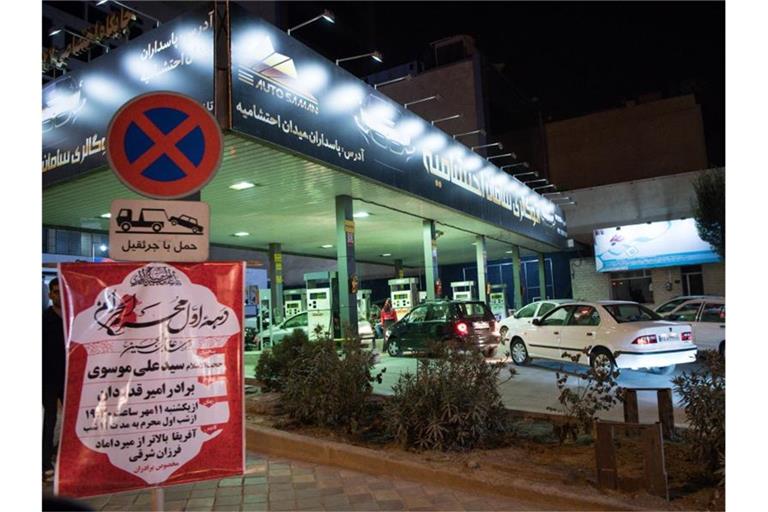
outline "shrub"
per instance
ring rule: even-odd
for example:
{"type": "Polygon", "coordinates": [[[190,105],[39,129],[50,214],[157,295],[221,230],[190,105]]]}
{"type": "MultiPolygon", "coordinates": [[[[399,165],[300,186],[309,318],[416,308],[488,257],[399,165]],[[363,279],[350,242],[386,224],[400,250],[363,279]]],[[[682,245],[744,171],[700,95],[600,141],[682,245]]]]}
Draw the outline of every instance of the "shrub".
{"type": "Polygon", "coordinates": [[[256,350],[257,342],[257,329],[250,327],[246,327],[244,330],[244,342],[245,348],[244,346],[245,351],[249,351],[256,350]]]}
{"type": "Polygon", "coordinates": [[[313,343],[303,346],[288,373],[284,388],[283,403],[285,411],[293,418],[303,423],[329,427],[341,427],[352,433],[358,430],[370,396],[373,389],[372,383],[376,381],[381,382],[381,374],[371,375],[376,358],[372,353],[362,350],[359,340],[347,340],[342,344],[341,355],[336,348],[336,344],[332,338],[326,336],[313,343]]]}
{"type": "Polygon", "coordinates": [[[725,361],[716,351],[703,351],[698,354],[703,363],[703,368],[684,373],[673,379],[675,390],[680,396],[690,428],[684,434],[692,446],[694,455],[705,465],[708,475],[713,478],[724,473],[725,459],[720,455],[725,453],[725,361]]]}
{"type": "Polygon", "coordinates": [[[394,394],[384,406],[384,419],[387,432],[406,448],[449,450],[467,450],[477,447],[492,447],[509,428],[507,415],[497,388],[499,372],[504,367],[503,363],[487,364],[484,357],[477,350],[463,351],[443,349],[434,360],[420,360],[416,375],[404,372],[393,387],[394,394]]]}
{"type": "MultiPolygon", "coordinates": [[[[598,418],[598,412],[607,411],[623,399],[622,390],[617,384],[618,370],[607,376],[598,375],[590,366],[586,371],[575,375],[579,382],[575,388],[568,386],[570,375],[564,372],[556,371],[556,384],[559,392],[558,399],[560,408],[546,407],[551,411],[563,414],[563,422],[553,428],[561,444],[570,437],[573,441],[577,440],[579,433],[591,435],[594,423],[598,418]]],[[[587,355],[592,347],[586,347],[582,353],[574,354],[563,352],[562,357],[578,363],[582,355],[587,355]]]]}
{"type": "Polygon", "coordinates": [[[270,349],[264,350],[260,356],[255,371],[255,377],[261,384],[262,391],[282,391],[290,369],[304,347],[310,344],[308,337],[302,330],[297,329],[292,333],[284,338],[270,349]]]}

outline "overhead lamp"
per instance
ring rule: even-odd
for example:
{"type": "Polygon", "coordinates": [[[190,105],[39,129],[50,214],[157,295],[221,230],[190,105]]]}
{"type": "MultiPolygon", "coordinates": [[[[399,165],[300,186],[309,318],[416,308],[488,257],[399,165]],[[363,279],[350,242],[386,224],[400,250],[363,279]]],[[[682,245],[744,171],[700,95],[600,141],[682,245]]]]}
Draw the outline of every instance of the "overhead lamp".
{"type": "Polygon", "coordinates": [[[134,13],[150,19],[155,21],[155,26],[159,27],[161,23],[159,19],[147,14],[132,7],[130,7],[116,0],[102,0],[96,4],[97,6],[105,4],[109,1],[125,9],[134,13]]]}
{"type": "Polygon", "coordinates": [[[511,254],[515,251],[511,250],[508,250],[504,252],[507,254],[511,254]]]}
{"type": "Polygon", "coordinates": [[[440,95],[438,94],[439,95],[435,95],[423,98],[408,102],[404,103],[404,106],[407,110],[411,104],[412,105],[429,101],[433,100],[440,101],[441,99],[440,95]]]}
{"type": "Polygon", "coordinates": [[[453,135],[454,140],[460,137],[471,135],[478,134],[485,136],[486,134],[485,130],[481,129],[478,129],[470,131],[456,134],[453,135]]]}
{"type": "Polygon", "coordinates": [[[322,19],[330,23],[335,23],[335,18],[334,14],[330,11],[326,9],[323,13],[293,27],[287,30],[287,34],[290,35],[294,31],[321,19],[322,19]]]}
{"type": "Polygon", "coordinates": [[[344,58],[336,59],[336,64],[337,66],[342,62],[359,59],[361,58],[370,57],[374,60],[380,63],[384,60],[381,53],[377,51],[367,53],[353,56],[344,58]]]}
{"type": "Polygon", "coordinates": [[[393,79],[378,83],[373,85],[374,89],[378,89],[378,87],[383,86],[389,85],[395,83],[406,80],[410,80],[412,77],[412,75],[408,74],[407,75],[393,79]]]}
{"type": "Polygon", "coordinates": [[[570,197],[568,196],[564,196],[562,197],[558,197],[551,199],[552,202],[556,204],[557,204],[558,201],[569,201],[574,200],[570,197]]]}
{"type": "Polygon", "coordinates": [[[393,255],[390,253],[384,253],[380,255],[382,256],[380,257],[389,257],[393,255]]]}
{"type": "Polygon", "coordinates": [[[535,188],[531,189],[535,191],[547,189],[553,188],[551,189],[556,189],[556,185],[552,184],[548,184],[546,185],[541,186],[537,187],[533,187],[535,188]]]}
{"type": "Polygon", "coordinates": [[[460,118],[463,116],[460,114],[454,114],[456,115],[449,116],[431,121],[431,123],[433,126],[437,123],[460,118]]]}
{"type": "Polygon", "coordinates": [[[503,150],[503,144],[500,142],[493,142],[495,143],[491,143],[477,146],[472,146],[470,149],[473,151],[477,150],[475,149],[479,149],[497,146],[499,150],[503,150]]]}
{"type": "Polygon", "coordinates": [[[334,246],[331,244],[326,244],[319,246],[324,249],[332,248],[334,246]]]}
{"type": "Polygon", "coordinates": [[[496,159],[506,157],[517,158],[517,155],[513,152],[508,152],[510,153],[506,153],[490,156],[486,158],[488,161],[496,159]]]}
{"type": "Polygon", "coordinates": [[[109,212],[107,212],[100,215],[101,218],[107,219],[111,218],[111,213],[109,212]]]}
{"type": "Polygon", "coordinates": [[[89,38],[75,32],[71,31],[66,28],[54,28],[49,32],[49,36],[53,36],[61,32],[64,32],[73,36],[84,40],[97,45],[105,49],[105,53],[109,53],[110,47],[94,39],[89,38]]]}
{"type": "Polygon", "coordinates": [[[230,189],[237,190],[243,190],[255,187],[255,183],[244,181],[240,181],[242,182],[239,182],[229,186],[230,189]]]}
{"type": "Polygon", "coordinates": [[[540,179],[524,181],[521,183],[527,184],[525,185],[532,183],[547,183],[548,181],[549,180],[543,178],[541,179],[540,179]]]}
{"type": "Polygon", "coordinates": [[[239,237],[243,237],[248,236],[251,234],[248,232],[241,231],[241,232],[232,233],[234,234],[231,236],[239,237]]]}
{"type": "MultiPolygon", "coordinates": [[[[558,191],[553,192],[543,193],[542,196],[545,196],[562,195],[562,192],[558,191]]],[[[561,198],[555,198],[558,199],[563,199],[561,198]]]]}
{"type": "Polygon", "coordinates": [[[508,164],[501,167],[501,169],[510,168],[522,167],[527,169],[531,167],[530,166],[528,162],[515,162],[517,163],[508,164]]]}
{"type": "Polygon", "coordinates": [[[370,216],[371,215],[370,213],[365,211],[360,211],[362,212],[357,212],[353,214],[353,218],[366,218],[370,216]]]}
{"type": "Polygon", "coordinates": [[[518,178],[522,176],[531,176],[538,177],[539,175],[537,171],[532,171],[528,172],[520,173],[513,174],[513,177],[518,178]]]}

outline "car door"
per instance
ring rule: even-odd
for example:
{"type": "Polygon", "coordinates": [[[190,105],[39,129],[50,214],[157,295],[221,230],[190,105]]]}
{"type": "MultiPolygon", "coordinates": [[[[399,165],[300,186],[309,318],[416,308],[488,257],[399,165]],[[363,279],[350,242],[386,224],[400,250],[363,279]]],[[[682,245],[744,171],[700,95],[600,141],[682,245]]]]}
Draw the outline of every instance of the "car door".
{"type": "Polygon", "coordinates": [[[694,342],[700,349],[714,350],[718,350],[721,341],[725,341],[725,304],[717,302],[705,302],[703,307],[700,312],[697,321],[693,323],[694,335],[694,342]]]}
{"type": "Polygon", "coordinates": [[[425,331],[425,321],[428,310],[428,305],[424,304],[412,309],[409,313],[403,320],[401,328],[398,329],[397,336],[401,341],[401,349],[407,349],[419,350],[425,347],[424,339],[425,331]]]}
{"type": "Polygon", "coordinates": [[[428,309],[426,316],[421,328],[422,336],[427,344],[430,342],[438,342],[446,339],[451,332],[451,325],[450,318],[453,316],[451,312],[451,304],[447,302],[439,302],[426,305],[428,309]]]}
{"type": "Polygon", "coordinates": [[[540,319],[537,319],[536,324],[526,329],[524,340],[528,348],[529,354],[533,357],[542,357],[552,359],[559,359],[561,350],[560,345],[560,340],[562,329],[567,323],[571,314],[573,306],[569,305],[556,308],[540,319]]]}
{"type": "MultiPolygon", "coordinates": [[[[595,346],[598,333],[597,329],[600,324],[600,315],[595,307],[588,305],[575,305],[569,318],[566,325],[561,328],[560,335],[560,346],[559,357],[571,361],[571,357],[563,356],[563,353],[567,353],[572,356],[583,353],[587,347],[595,346]]],[[[583,364],[585,361],[585,355],[580,360],[583,364]]]]}

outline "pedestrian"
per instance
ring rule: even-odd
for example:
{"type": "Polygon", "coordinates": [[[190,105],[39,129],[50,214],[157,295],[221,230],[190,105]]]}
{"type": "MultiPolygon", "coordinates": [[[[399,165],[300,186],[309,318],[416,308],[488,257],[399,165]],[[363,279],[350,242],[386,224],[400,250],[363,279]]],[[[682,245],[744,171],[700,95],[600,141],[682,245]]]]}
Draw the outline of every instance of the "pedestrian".
{"type": "Polygon", "coordinates": [[[388,298],[385,302],[380,313],[382,329],[384,338],[384,343],[383,350],[386,351],[388,347],[388,330],[397,320],[397,315],[396,311],[392,306],[391,300],[388,298]]]}
{"type": "Polygon", "coordinates": [[[52,305],[44,310],[42,318],[42,343],[43,407],[44,411],[43,426],[42,466],[44,480],[48,481],[53,478],[54,432],[58,413],[59,401],[63,402],[65,375],[65,345],[59,286],[59,279],[55,278],[50,281],[48,288],[52,305]]]}

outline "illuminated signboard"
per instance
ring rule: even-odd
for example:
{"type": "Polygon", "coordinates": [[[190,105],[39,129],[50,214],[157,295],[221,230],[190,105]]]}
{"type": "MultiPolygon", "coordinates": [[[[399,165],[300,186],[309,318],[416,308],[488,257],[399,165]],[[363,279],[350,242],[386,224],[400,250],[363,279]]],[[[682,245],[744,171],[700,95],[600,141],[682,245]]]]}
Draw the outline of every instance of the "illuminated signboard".
{"type": "Polygon", "coordinates": [[[109,121],[120,106],[130,99],[147,92],[167,90],[186,94],[213,110],[213,19],[209,8],[196,10],[145,34],[95,60],[81,71],[69,73],[43,87],[42,96],[42,130],[43,134],[42,167],[45,183],[51,183],[107,164],[105,138],[109,121]]]}
{"type": "Polygon", "coordinates": [[[545,243],[563,247],[566,241],[565,219],[560,208],[493,165],[448,135],[265,21],[251,17],[245,10],[233,3],[231,33],[232,121],[234,130],[278,145],[290,150],[449,207],[545,243]]]}
{"type": "Polygon", "coordinates": [[[596,267],[597,271],[604,272],[720,262],[721,259],[710,245],[699,237],[694,219],[685,219],[624,226],[613,228],[599,229],[594,231],[596,267]]]}

